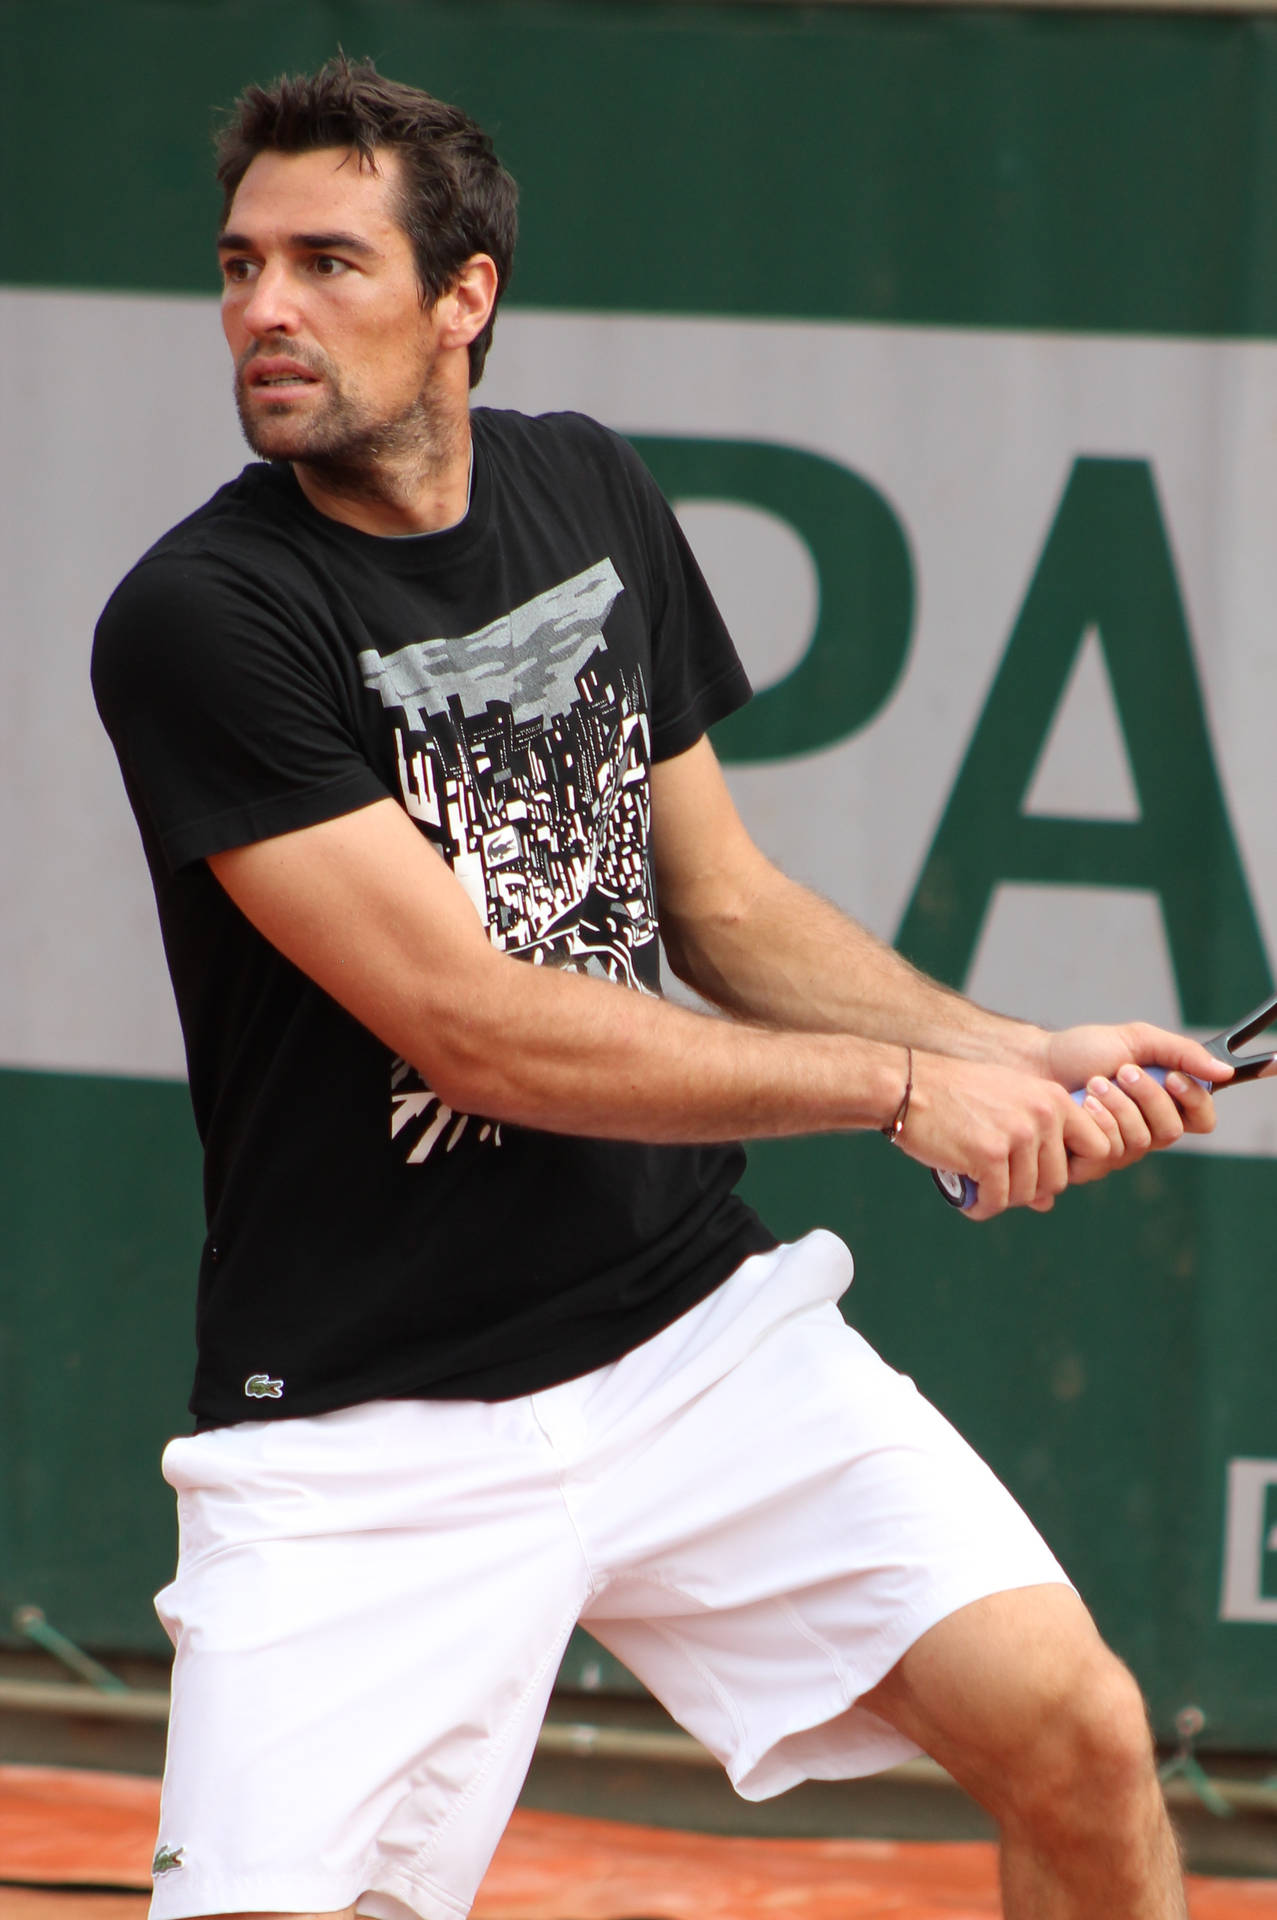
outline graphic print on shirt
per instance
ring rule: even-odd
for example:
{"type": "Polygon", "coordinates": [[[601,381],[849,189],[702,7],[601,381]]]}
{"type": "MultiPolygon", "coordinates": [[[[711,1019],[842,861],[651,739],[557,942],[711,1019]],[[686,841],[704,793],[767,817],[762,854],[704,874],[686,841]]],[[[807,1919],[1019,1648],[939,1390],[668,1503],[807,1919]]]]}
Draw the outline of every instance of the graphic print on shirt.
{"type": "MultiPolygon", "coordinates": [[[[642,991],[657,990],[656,916],[648,859],[650,731],[641,669],[624,667],[608,650],[602,627],[624,587],[610,559],[605,559],[471,634],[413,642],[385,656],[370,648],[358,655],[362,678],[388,711],[396,711],[395,744],[403,805],[445,856],[486,923],[493,945],[532,962],[591,972],[642,991]]],[[[448,1109],[407,1062],[397,1060],[392,1075],[392,1137],[409,1134],[408,1162],[419,1164],[442,1142],[449,1152],[472,1124],[481,1142],[500,1144],[500,1128],[448,1109]]]]}

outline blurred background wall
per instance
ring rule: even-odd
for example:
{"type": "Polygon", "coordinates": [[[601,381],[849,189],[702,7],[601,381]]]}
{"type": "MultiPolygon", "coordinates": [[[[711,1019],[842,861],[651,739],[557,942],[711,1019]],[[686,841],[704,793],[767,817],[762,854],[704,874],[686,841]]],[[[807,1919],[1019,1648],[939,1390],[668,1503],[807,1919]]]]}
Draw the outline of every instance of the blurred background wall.
{"type": "MultiPolygon", "coordinates": [[[[86,682],[94,617],[132,559],[242,464],[216,310],[209,128],[242,85],[346,51],[462,104],[488,126],[523,188],[524,243],[479,403],[591,411],[635,438],[678,508],[737,636],[759,696],[717,739],[744,815],[764,848],[943,978],[1004,1010],[1053,1022],[1136,1014],[1209,1034],[1268,991],[1277,939],[1277,641],[1277,18],[1229,15],[517,0],[0,0],[4,164],[0,225],[0,1634],[24,1602],[98,1650],[161,1650],[149,1595],[168,1576],[173,1526],[156,1462],[165,1436],[184,1427],[200,1217],[198,1158],[144,864],[86,682]]],[[[782,1234],[829,1224],[857,1253],[847,1313],[954,1418],[1029,1507],[1148,1691],[1161,1734],[1190,1700],[1207,1714],[1206,1744],[1277,1751],[1277,1100],[1262,1086],[1223,1101],[1219,1133],[1035,1217],[970,1230],[938,1201],[923,1171],[873,1137],[765,1145],[751,1154],[749,1193],[782,1234]]],[[[581,1640],[570,1671],[624,1685],[581,1640]]]]}

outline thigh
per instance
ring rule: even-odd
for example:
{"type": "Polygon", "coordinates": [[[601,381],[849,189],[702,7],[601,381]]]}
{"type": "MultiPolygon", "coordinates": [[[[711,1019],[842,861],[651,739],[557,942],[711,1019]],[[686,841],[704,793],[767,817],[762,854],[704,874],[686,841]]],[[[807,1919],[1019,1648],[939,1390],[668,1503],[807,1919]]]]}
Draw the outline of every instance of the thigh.
{"type": "Polygon", "coordinates": [[[469,1902],[517,1794],[561,1654],[585,1593],[581,1558],[522,1408],[406,1402],[374,1404],[331,1416],[222,1430],[171,1446],[164,1467],[179,1496],[181,1552],[177,1577],[156,1603],[177,1648],[160,1840],[168,1866],[157,1880],[157,1920],[224,1911],[327,1911],[346,1907],[372,1889],[422,1912],[454,1913],[469,1902]]]}
{"type": "Polygon", "coordinates": [[[844,1777],[874,1770],[919,1752],[918,1738],[860,1703],[930,1627],[990,1593],[1067,1580],[1054,1557],[1002,1484],[912,1383],[884,1363],[830,1304],[785,1317],[724,1377],[661,1425],[629,1466],[630,1485],[602,1478],[583,1528],[591,1559],[609,1572],[587,1606],[583,1622],[722,1760],[742,1793],[761,1798],[807,1777],[844,1777]]]}

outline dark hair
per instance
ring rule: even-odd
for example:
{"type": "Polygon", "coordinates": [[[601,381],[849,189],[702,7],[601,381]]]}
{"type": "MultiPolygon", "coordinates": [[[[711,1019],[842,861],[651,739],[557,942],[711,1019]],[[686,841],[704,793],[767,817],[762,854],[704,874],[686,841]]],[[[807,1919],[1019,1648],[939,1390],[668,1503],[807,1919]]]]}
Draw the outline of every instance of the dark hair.
{"type": "MultiPolygon", "coordinates": [[[[510,278],[517,232],[517,186],[500,164],[488,135],[462,111],[412,87],[383,78],[369,59],[351,63],[342,53],[311,75],[281,76],[269,90],[250,85],[241,95],[216,139],[217,177],[223,191],[223,223],[250,163],[262,151],[296,153],[340,145],[356,151],[362,164],[373,164],[380,148],[396,152],[403,168],[398,220],[412,245],[424,302],[432,303],[453,286],[466,260],[482,251],[496,264],[498,301],[510,278]]],[[[469,348],[471,386],[478,384],[492,337],[496,303],[492,316],[469,348]]]]}

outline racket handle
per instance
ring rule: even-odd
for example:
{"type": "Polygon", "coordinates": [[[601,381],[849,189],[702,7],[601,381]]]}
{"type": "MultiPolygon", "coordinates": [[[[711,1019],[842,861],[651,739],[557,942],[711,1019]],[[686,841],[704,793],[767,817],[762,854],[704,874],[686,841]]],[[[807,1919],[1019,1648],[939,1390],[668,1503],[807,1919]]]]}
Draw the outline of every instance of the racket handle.
{"type": "MultiPolygon", "coordinates": [[[[971,1176],[953,1171],[933,1168],[932,1177],[941,1195],[949,1205],[960,1211],[971,1210],[978,1198],[978,1185],[971,1176]]],[[[1148,1066],[1143,1070],[1160,1085],[1164,1085],[1168,1071],[1160,1066],[1148,1066]]],[[[1071,1098],[1080,1105],[1086,1100],[1086,1089],[1074,1090],[1071,1098]]],[[[1198,1079],[1198,1084],[1210,1091],[1210,1083],[1198,1079]]]]}

